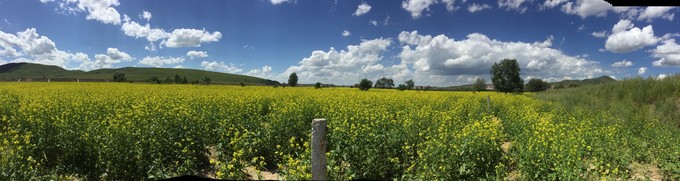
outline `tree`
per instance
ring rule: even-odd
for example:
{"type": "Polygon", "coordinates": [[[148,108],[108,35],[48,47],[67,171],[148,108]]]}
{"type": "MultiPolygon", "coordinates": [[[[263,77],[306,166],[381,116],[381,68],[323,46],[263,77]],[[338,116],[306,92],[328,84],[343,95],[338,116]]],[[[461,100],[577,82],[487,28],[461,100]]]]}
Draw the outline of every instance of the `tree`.
{"type": "Polygon", "coordinates": [[[318,82],[314,85],[315,89],[319,89],[322,88],[322,83],[318,82]]]}
{"type": "Polygon", "coordinates": [[[188,81],[186,77],[183,77],[182,82],[182,84],[188,84],[188,81]]]}
{"type": "Polygon", "coordinates": [[[548,83],[540,79],[530,79],[526,85],[525,84],[525,88],[527,91],[534,92],[538,92],[547,90],[550,86],[548,83]]]}
{"type": "Polygon", "coordinates": [[[393,79],[385,78],[387,77],[383,77],[379,79],[375,82],[375,88],[390,88],[394,87],[394,83],[393,79]]]}
{"type": "Polygon", "coordinates": [[[296,73],[294,72],[289,76],[288,83],[291,87],[296,87],[298,83],[298,77],[296,73]]]}
{"type": "Polygon", "coordinates": [[[181,78],[177,73],[174,78],[174,83],[177,84],[181,84],[182,83],[182,79],[181,78]]]}
{"type": "Polygon", "coordinates": [[[124,82],[128,79],[126,79],[126,75],[123,73],[119,72],[115,72],[113,75],[113,78],[114,82],[124,82]]]}
{"type": "Polygon", "coordinates": [[[154,76],[150,78],[149,81],[149,82],[159,84],[161,83],[161,81],[158,77],[154,76]]]}
{"type": "Polygon", "coordinates": [[[205,85],[209,85],[211,83],[211,79],[209,77],[205,77],[203,80],[203,82],[205,85]]]}
{"type": "Polygon", "coordinates": [[[363,78],[365,79],[362,79],[358,85],[358,88],[363,91],[368,91],[371,87],[372,83],[373,84],[370,80],[363,78]]]}
{"type": "Polygon", "coordinates": [[[166,79],[164,83],[167,84],[171,84],[172,83],[172,79],[171,81],[170,77],[166,77],[166,79]]]}
{"type": "Polygon", "coordinates": [[[241,81],[240,84],[240,86],[245,87],[246,86],[244,82],[241,81]]]}
{"type": "Polygon", "coordinates": [[[406,88],[410,90],[414,88],[415,86],[414,82],[411,78],[411,80],[409,80],[405,82],[406,86],[406,88]]]}
{"type": "Polygon", "coordinates": [[[401,91],[405,91],[403,90],[407,89],[407,86],[404,84],[399,84],[397,88],[397,90],[401,91]]]}
{"type": "Polygon", "coordinates": [[[515,59],[504,59],[500,62],[494,63],[490,71],[492,82],[496,90],[504,93],[513,92],[518,93],[523,91],[523,81],[520,77],[520,69],[519,65],[515,59]]]}
{"type": "Polygon", "coordinates": [[[477,78],[473,86],[473,92],[475,91],[479,92],[485,89],[486,85],[486,83],[485,79],[481,78],[477,78]]]}

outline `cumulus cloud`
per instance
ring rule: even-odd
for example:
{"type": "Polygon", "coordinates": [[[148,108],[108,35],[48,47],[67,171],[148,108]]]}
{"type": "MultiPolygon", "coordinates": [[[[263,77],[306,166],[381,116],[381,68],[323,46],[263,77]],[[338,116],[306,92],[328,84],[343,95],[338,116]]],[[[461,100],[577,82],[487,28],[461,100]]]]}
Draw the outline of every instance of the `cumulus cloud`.
{"type": "Polygon", "coordinates": [[[645,20],[650,22],[654,19],[659,18],[667,19],[672,21],[674,17],[674,13],[671,11],[676,7],[657,7],[653,6],[647,7],[623,7],[619,6],[615,7],[603,0],[579,0],[575,1],[559,0],[546,0],[541,6],[542,9],[548,8],[552,8],[560,6],[563,12],[569,14],[577,15],[583,18],[590,17],[588,16],[604,17],[610,12],[618,14],[624,18],[630,19],[645,20]]]}
{"type": "Polygon", "coordinates": [[[629,67],[633,65],[633,63],[631,61],[623,60],[622,61],[616,62],[610,65],[613,67],[618,68],[629,67]]]}
{"type": "Polygon", "coordinates": [[[188,51],[186,55],[191,59],[198,58],[203,58],[208,57],[208,56],[207,52],[203,51],[188,51]]]}
{"type": "Polygon", "coordinates": [[[550,5],[559,4],[563,2],[567,2],[561,7],[562,11],[568,14],[572,14],[577,15],[583,18],[590,16],[596,16],[601,17],[606,16],[607,12],[613,9],[613,6],[607,2],[602,0],[577,0],[576,2],[556,1],[550,5]]]}
{"type": "Polygon", "coordinates": [[[468,11],[471,13],[472,13],[486,9],[491,9],[491,6],[487,4],[478,4],[474,3],[472,4],[468,7],[468,11]]]}
{"type": "MultiPolygon", "coordinates": [[[[59,1],[57,9],[59,11],[68,14],[74,14],[80,12],[84,12],[88,13],[86,17],[87,20],[96,20],[106,24],[110,24],[119,25],[121,22],[121,17],[117,10],[113,7],[120,5],[119,0],[57,0],[59,1]]],[[[54,2],[54,0],[41,0],[42,3],[54,2]]]]}
{"type": "Polygon", "coordinates": [[[416,19],[421,17],[423,11],[429,11],[429,6],[437,2],[435,1],[437,0],[407,0],[402,2],[402,8],[410,12],[412,17],[416,19]]]}
{"type": "Polygon", "coordinates": [[[657,46],[652,52],[652,56],[659,59],[653,62],[652,65],[657,67],[662,66],[680,66],[680,45],[677,44],[674,39],[667,39],[669,40],[665,40],[662,44],[657,46]]]}
{"type": "Polygon", "coordinates": [[[203,30],[191,29],[174,29],[169,38],[165,41],[164,45],[168,47],[200,47],[202,43],[214,42],[218,41],[222,36],[221,32],[216,31],[212,33],[209,32],[204,29],[203,30]]]}
{"type": "Polygon", "coordinates": [[[152,15],[151,13],[147,11],[143,11],[143,13],[139,15],[139,17],[146,20],[147,22],[150,21],[151,17],[152,19],[152,15]]]}
{"type": "Polygon", "coordinates": [[[607,31],[600,31],[598,32],[592,32],[591,35],[598,38],[605,38],[607,35],[607,31]]]}
{"type": "Polygon", "coordinates": [[[242,69],[239,68],[232,64],[231,63],[227,64],[223,62],[211,61],[213,62],[206,61],[202,61],[200,65],[202,67],[206,70],[212,70],[225,72],[230,73],[238,73],[242,72],[242,69]]]}
{"type": "Polygon", "coordinates": [[[358,45],[348,45],[345,50],[337,50],[331,47],[329,51],[317,50],[312,52],[310,56],[302,59],[296,66],[292,66],[278,76],[280,80],[285,80],[292,72],[296,72],[299,78],[300,82],[315,82],[319,81],[327,83],[345,84],[346,85],[355,83],[362,78],[366,78],[373,79],[382,76],[392,75],[395,79],[404,74],[399,72],[405,71],[407,76],[409,71],[405,65],[400,65],[386,66],[380,63],[383,58],[382,53],[386,51],[389,46],[392,42],[391,39],[386,39],[380,38],[371,40],[364,40],[358,45]]]}
{"type": "Polygon", "coordinates": [[[582,57],[565,55],[560,51],[552,48],[552,36],[542,42],[527,43],[521,42],[507,42],[491,39],[485,35],[477,33],[469,34],[466,39],[457,41],[444,35],[438,35],[434,37],[430,35],[419,35],[416,30],[411,32],[400,32],[399,41],[404,45],[399,56],[403,64],[412,65],[417,75],[423,75],[425,81],[432,77],[450,81],[463,80],[472,77],[487,74],[492,64],[506,58],[516,59],[520,64],[523,74],[546,79],[552,81],[574,78],[587,78],[605,73],[599,66],[598,62],[587,60],[582,57]]]}
{"type": "Polygon", "coordinates": [[[348,30],[344,30],[342,33],[342,36],[346,37],[351,35],[351,34],[348,30]]]}
{"type": "Polygon", "coordinates": [[[83,70],[91,70],[103,68],[109,68],[113,67],[113,64],[130,61],[134,59],[128,54],[115,48],[108,48],[106,54],[96,54],[94,60],[90,60],[86,54],[78,53],[73,55],[73,59],[78,62],[80,62],[79,68],[83,70]]]}
{"type": "Polygon", "coordinates": [[[275,76],[273,72],[272,71],[272,67],[268,66],[269,65],[264,65],[264,66],[258,69],[253,69],[244,74],[247,75],[263,78],[269,79],[273,79],[275,76]]]}
{"type": "Polygon", "coordinates": [[[146,38],[149,42],[153,42],[169,38],[171,35],[170,33],[166,32],[162,29],[154,28],[152,29],[148,23],[147,24],[143,26],[138,23],[134,21],[127,21],[121,26],[121,30],[125,33],[124,34],[131,37],[140,38],[146,38]]]}
{"type": "Polygon", "coordinates": [[[642,74],[646,73],[647,69],[646,67],[640,67],[638,70],[638,75],[642,75],[642,74]]]}
{"type": "Polygon", "coordinates": [[[365,3],[363,3],[359,5],[358,5],[357,9],[353,14],[353,16],[360,16],[367,13],[371,10],[371,6],[364,2],[365,3]]]}
{"type": "Polygon", "coordinates": [[[651,24],[641,29],[634,26],[630,20],[620,20],[612,29],[612,34],[607,39],[605,45],[605,49],[612,52],[617,53],[624,53],[629,52],[640,49],[646,46],[655,45],[659,40],[659,38],[654,36],[655,35],[651,24]]]}
{"type": "Polygon", "coordinates": [[[0,59],[14,59],[7,62],[27,62],[61,66],[62,67],[66,67],[71,58],[72,54],[57,49],[55,43],[50,39],[48,37],[39,35],[35,28],[30,28],[14,34],[6,33],[0,30],[0,59]]]}
{"type": "Polygon", "coordinates": [[[147,56],[137,63],[144,65],[152,66],[157,67],[161,67],[165,65],[174,64],[179,64],[184,62],[184,58],[178,57],[167,57],[157,56],[151,57],[147,56]]]}

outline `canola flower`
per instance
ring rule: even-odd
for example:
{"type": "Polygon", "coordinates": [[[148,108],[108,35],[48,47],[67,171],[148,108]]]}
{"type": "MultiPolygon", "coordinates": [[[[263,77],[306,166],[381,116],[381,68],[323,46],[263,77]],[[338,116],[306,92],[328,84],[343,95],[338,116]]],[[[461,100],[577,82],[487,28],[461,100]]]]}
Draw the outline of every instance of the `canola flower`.
{"type": "MultiPolygon", "coordinates": [[[[261,170],[273,169],[285,179],[311,179],[310,124],[313,118],[326,118],[328,122],[328,173],[330,179],[474,180],[478,179],[505,180],[511,175],[523,180],[590,180],[631,178],[630,163],[680,162],[680,149],[677,145],[678,134],[671,131],[644,132],[644,137],[629,132],[625,124],[609,119],[608,113],[593,114],[586,111],[567,112],[560,105],[536,100],[530,96],[492,93],[374,90],[366,92],[345,88],[329,88],[325,89],[181,85],[159,85],[112,83],[1,83],[0,88],[0,159],[0,180],[57,179],[66,175],[91,180],[152,180],[183,175],[202,175],[230,179],[246,179],[250,177],[242,170],[251,165],[261,170]],[[653,145],[648,141],[659,138],[668,141],[653,145]],[[486,96],[491,98],[491,110],[487,109],[486,96]],[[501,145],[513,145],[504,151],[501,145]]],[[[672,167],[662,168],[664,176],[677,179],[680,171],[672,167]]],[[[653,122],[647,122],[645,129],[660,128],[653,122]]]]}

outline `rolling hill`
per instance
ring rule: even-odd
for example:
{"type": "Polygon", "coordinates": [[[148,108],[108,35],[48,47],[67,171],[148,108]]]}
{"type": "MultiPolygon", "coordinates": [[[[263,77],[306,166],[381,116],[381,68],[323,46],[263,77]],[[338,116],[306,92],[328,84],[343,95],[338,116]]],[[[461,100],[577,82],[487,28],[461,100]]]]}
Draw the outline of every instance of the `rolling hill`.
{"type": "Polygon", "coordinates": [[[0,80],[9,81],[13,81],[19,79],[34,79],[32,80],[57,79],[64,80],[69,79],[97,80],[104,81],[111,81],[115,72],[124,73],[128,81],[147,81],[152,77],[157,77],[161,80],[165,80],[168,77],[172,79],[176,75],[182,77],[186,77],[189,82],[196,80],[201,80],[205,77],[209,77],[213,83],[220,84],[239,84],[242,82],[249,85],[273,85],[279,83],[276,81],[249,76],[200,70],[190,69],[158,68],[138,67],[129,67],[114,69],[99,69],[90,71],[72,70],[67,70],[57,66],[28,63],[8,63],[10,64],[0,65],[0,80]]]}
{"type": "MultiPolygon", "coordinates": [[[[572,87],[576,87],[584,85],[591,85],[607,83],[611,82],[615,82],[616,80],[608,76],[602,76],[595,78],[591,79],[575,80],[565,80],[557,82],[551,82],[550,85],[555,86],[572,87]]],[[[434,89],[436,90],[452,90],[469,91],[473,89],[473,84],[468,84],[464,85],[454,86],[444,87],[440,87],[434,89]]],[[[491,84],[490,80],[486,83],[491,86],[491,84]]]]}

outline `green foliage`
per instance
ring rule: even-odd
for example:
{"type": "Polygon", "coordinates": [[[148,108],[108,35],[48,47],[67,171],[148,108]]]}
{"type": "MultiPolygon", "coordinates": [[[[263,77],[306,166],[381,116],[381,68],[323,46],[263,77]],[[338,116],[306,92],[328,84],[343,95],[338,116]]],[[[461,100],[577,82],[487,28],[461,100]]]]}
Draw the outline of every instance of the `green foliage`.
{"type": "Polygon", "coordinates": [[[116,82],[123,82],[127,81],[127,79],[124,73],[119,72],[115,72],[113,75],[113,81],[116,82]]]}
{"type": "Polygon", "coordinates": [[[527,91],[534,92],[538,92],[545,91],[550,88],[550,84],[540,79],[537,79],[533,78],[535,79],[530,79],[526,85],[525,86],[525,90],[527,91]]]}
{"type": "Polygon", "coordinates": [[[315,83],[314,87],[315,89],[319,89],[322,88],[322,83],[320,82],[316,82],[318,83],[315,83]]]}
{"type": "Polygon", "coordinates": [[[203,84],[208,85],[210,85],[211,81],[212,82],[211,78],[207,77],[206,76],[203,80],[203,84]]]}
{"type": "Polygon", "coordinates": [[[380,79],[376,80],[375,85],[372,87],[379,88],[390,88],[394,87],[394,83],[393,79],[390,79],[383,77],[380,79]]]}
{"type": "Polygon", "coordinates": [[[409,81],[408,79],[405,83],[407,89],[410,90],[414,88],[415,86],[415,84],[413,80],[411,78],[409,81]]]}
{"type": "Polygon", "coordinates": [[[407,88],[408,87],[404,84],[400,84],[397,86],[397,90],[402,91],[406,90],[407,88]]]}
{"type": "Polygon", "coordinates": [[[473,85],[473,91],[478,91],[478,92],[482,91],[486,89],[486,80],[483,78],[477,78],[474,84],[473,85]]]}
{"type": "Polygon", "coordinates": [[[153,77],[149,78],[149,82],[157,84],[160,84],[161,82],[161,81],[158,77],[154,76],[151,76],[153,77]]]}
{"type": "Polygon", "coordinates": [[[288,81],[288,85],[290,85],[292,87],[296,87],[298,84],[298,77],[296,73],[294,72],[290,74],[288,81]]]}
{"type": "Polygon", "coordinates": [[[371,87],[373,83],[370,80],[363,78],[357,86],[360,90],[364,91],[368,91],[371,87]]]}
{"type": "Polygon", "coordinates": [[[496,90],[504,93],[513,92],[518,93],[523,91],[523,85],[524,85],[523,81],[520,77],[520,68],[518,62],[514,59],[504,59],[500,62],[494,63],[490,71],[492,82],[496,90]]]}

